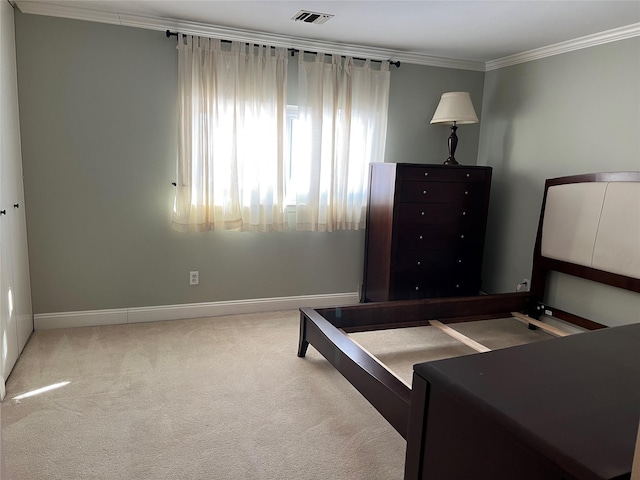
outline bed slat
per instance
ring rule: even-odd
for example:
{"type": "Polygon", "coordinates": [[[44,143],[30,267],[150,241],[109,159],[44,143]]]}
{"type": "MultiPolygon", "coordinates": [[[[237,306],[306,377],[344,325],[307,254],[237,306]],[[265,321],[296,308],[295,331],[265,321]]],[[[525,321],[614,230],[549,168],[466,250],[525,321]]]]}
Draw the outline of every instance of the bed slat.
{"type": "Polygon", "coordinates": [[[515,318],[522,320],[543,330],[553,335],[560,337],[568,336],[572,334],[562,330],[522,314],[518,312],[511,312],[511,315],[515,318]]]}
{"type": "Polygon", "coordinates": [[[490,352],[492,350],[487,347],[448,326],[443,324],[436,320],[431,320],[430,323],[433,326],[439,329],[448,335],[480,353],[486,352],[490,352]]]}

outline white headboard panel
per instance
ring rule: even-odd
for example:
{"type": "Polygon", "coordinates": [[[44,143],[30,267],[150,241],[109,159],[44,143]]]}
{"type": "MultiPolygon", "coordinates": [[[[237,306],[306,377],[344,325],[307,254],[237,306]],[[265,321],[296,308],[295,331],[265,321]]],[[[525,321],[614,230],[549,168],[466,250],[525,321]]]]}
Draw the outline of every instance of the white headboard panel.
{"type": "Polygon", "coordinates": [[[640,278],[640,183],[622,182],[613,182],[608,184],[604,202],[593,255],[592,267],[598,269],[635,278],[640,278]]]}
{"type": "Polygon", "coordinates": [[[549,187],[547,197],[544,217],[541,250],[543,256],[585,266],[591,267],[594,247],[601,212],[606,190],[607,183],[575,183],[549,187]]]}
{"type": "Polygon", "coordinates": [[[640,279],[640,182],[589,182],[554,185],[548,188],[542,228],[541,249],[541,256],[630,277],[640,279]]]}

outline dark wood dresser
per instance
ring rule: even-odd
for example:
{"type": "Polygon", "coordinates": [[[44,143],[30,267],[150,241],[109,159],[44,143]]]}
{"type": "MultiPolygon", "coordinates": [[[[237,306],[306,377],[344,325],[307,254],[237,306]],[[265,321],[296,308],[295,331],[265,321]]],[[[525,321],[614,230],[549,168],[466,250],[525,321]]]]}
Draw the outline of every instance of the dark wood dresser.
{"type": "Polygon", "coordinates": [[[454,166],[398,163],[377,163],[371,165],[365,248],[365,257],[362,301],[383,301],[430,298],[479,294],[480,278],[492,171],[491,167],[471,166],[454,166]]]}
{"type": "Polygon", "coordinates": [[[617,480],[630,479],[640,415],[640,323],[568,336],[490,352],[414,365],[405,474],[405,480],[456,480],[479,479],[506,480],[617,480]]]}

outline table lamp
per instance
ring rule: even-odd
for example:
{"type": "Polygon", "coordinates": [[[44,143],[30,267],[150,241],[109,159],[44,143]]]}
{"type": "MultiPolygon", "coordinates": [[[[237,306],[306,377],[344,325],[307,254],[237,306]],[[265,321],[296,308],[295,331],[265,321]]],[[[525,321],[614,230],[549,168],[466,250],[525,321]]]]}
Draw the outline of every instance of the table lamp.
{"type": "Polygon", "coordinates": [[[449,92],[442,94],[441,98],[433,117],[430,123],[451,125],[451,133],[448,139],[449,158],[443,163],[446,165],[457,165],[458,163],[455,159],[455,152],[458,141],[456,134],[457,124],[470,124],[479,122],[468,92],[449,92]]]}

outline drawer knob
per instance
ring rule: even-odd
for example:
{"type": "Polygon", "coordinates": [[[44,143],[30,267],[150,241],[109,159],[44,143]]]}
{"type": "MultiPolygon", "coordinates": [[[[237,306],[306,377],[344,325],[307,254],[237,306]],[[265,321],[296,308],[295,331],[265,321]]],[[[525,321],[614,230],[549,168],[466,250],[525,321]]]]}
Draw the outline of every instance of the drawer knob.
{"type": "Polygon", "coordinates": [[[466,177],[469,178],[470,176],[469,172],[468,174],[467,172],[466,177]]]}
{"type": "Polygon", "coordinates": [[[460,260],[459,258],[458,263],[461,264],[462,262],[461,258],[460,260]]]}
{"type": "Polygon", "coordinates": [[[421,215],[424,216],[425,214],[424,210],[423,212],[422,210],[421,215]]]}
{"type": "Polygon", "coordinates": [[[466,211],[463,211],[462,214],[464,216],[466,216],[466,211]]]}
{"type": "Polygon", "coordinates": [[[429,174],[430,173],[426,172],[425,171],[424,176],[428,176],[429,174]]]}
{"type": "Polygon", "coordinates": [[[424,189],[422,193],[425,194],[428,192],[425,190],[424,189]]]}
{"type": "Polygon", "coordinates": [[[465,238],[463,233],[461,236],[460,234],[460,238],[463,239],[465,238]]]}
{"type": "Polygon", "coordinates": [[[468,191],[465,191],[464,194],[467,195],[468,195],[468,191]]]}
{"type": "Polygon", "coordinates": [[[417,265],[420,266],[421,265],[421,261],[417,261],[417,265]]]}
{"type": "Polygon", "coordinates": [[[419,239],[422,240],[423,239],[423,235],[419,235],[419,239]]]}
{"type": "Polygon", "coordinates": [[[419,286],[416,286],[415,289],[417,292],[419,290],[419,286]]]}
{"type": "Polygon", "coordinates": [[[458,284],[457,283],[455,287],[458,288],[461,286],[458,284]]]}

